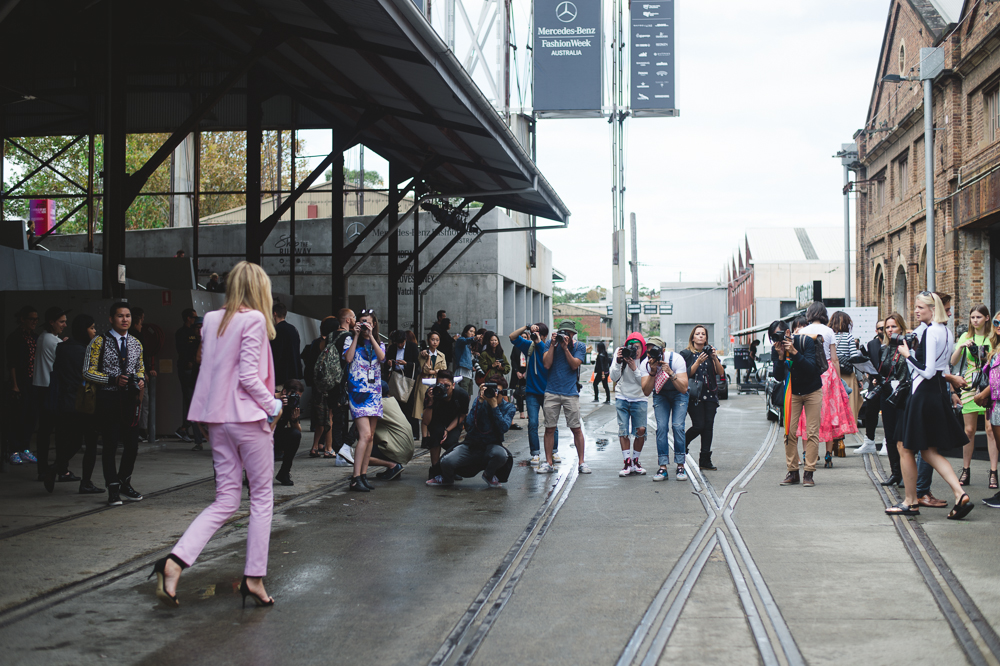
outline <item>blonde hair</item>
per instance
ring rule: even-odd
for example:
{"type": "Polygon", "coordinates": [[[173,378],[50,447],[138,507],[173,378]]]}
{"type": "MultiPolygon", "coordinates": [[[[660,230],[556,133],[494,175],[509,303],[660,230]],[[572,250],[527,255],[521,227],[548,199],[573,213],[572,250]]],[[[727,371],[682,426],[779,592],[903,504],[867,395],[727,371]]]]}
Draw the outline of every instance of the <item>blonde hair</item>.
{"type": "Polygon", "coordinates": [[[268,339],[273,340],[276,334],[271,314],[273,306],[271,291],[271,282],[265,271],[258,265],[242,260],[230,271],[226,284],[226,295],[225,312],[217,336],[221,337],[235,313],[244,308],[258,311],[264,314],[268,339]]]}
{"type": "Polygon", "coordinates": [[[923,305],[931,307],[933,311],[933,322],[942,324],[948,322],[948,316],[944,305],[939,294],[923,291],[918,293],[915,300],[923,305]]]}

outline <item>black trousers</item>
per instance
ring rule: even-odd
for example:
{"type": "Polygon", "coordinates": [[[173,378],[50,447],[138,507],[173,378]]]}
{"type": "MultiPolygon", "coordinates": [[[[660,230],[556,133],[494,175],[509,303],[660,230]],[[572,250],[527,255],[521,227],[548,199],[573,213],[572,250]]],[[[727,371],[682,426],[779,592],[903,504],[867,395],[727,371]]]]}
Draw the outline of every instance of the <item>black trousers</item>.
{"type": "Polygon", "coordinates": [[[102,437],[102,466],[106,485],[128,482],[133,472],[138,449],[138,427],[131,425],[132,421],[129,416],[134,412],[134,395],[123,391],[102,390],[97,393],[97,416],[102,437]],[[120,464],[116,470],[115,461],[119,444],[123,448],[120,464]]]}
{"type": "Polygon", "coordinates": [[[330,407],[332,426],[332,449],[335,454],[348,440],[348,428],[349,416],[348,407],[340,404],[340,396],[343,389],[337,388],[329,394],[328,399],[330,407]]]}
{"type": "Polygon", "coordinates": [[[699,462],[704,465],[711,462],[711,449],[714,436],[714,423],[718,408],[718,403],[707,400],[703,400],[693,407],[689,403],[687,414],[691,417],[692,425],[686,432],[685,436],[687,449],[689,452],[691,443],[696,437],[701,437],[700,457],[699,462]]]}
{"type": "Polygon", "coordinates": [[[82,483],[91,482],[94,468],[96,463],[98,432],[95,415],[72,412],[61,412],[56,416],[55,433],[56,453],[56,472],[61,475],[67,473],[69,461],[84,447],[84,454],[82,470],[82,483]]]}
{"type": "Polygon", "coordinates": [[[182,423],[181,428],[187,431],[192,438],[196,443],[200,443],[204,441],[199,427],[188,420],[187,416],[189,412],[197,380],[198,371],[191,369],[185,370],[181,369],[178,374],[181,386],[182,396],[182,423]]]}
{"type": "Polygon", "coordinates": [[[888,455],[890,466],[890,473],[901,478],[901,474],[900,457],[897,445],[898,439],[897,430],[897,426],[899,418],[902,414],[902,410],[898,411],[895,407],[888,403],[886,395],[882,395],[880,399],[880,404],[882,413],[883,427],[888,448],[888,455]]]}
{"type": "Polygon", "coordinates": [[[454,482],[458,469],[465,475],[473,470],[482,471],[487,479],[492,479],[500,468],[507,462],[509,452],[500,444],[494,444],[471,447],[465,444],[459,444],[440,460],[439,466],[441,475],[446,482],[454,482]]]}
{"type": "Polygon", "coordinates": [[[603,373],[600,375],[595,375],[593,385],[595,400],[599,400],[599,385],[602,384],[606,394],[606,400],[610,402],[610,393],[607,373],[603,373]]]}
{"type": "Polygon", "coordinates": [[[879,412],[881,404],[881,398],[877,397],[870,400],[865,401],[863,406],[864,412],[864,423],[867,439],[874,440],[879,420],[879,412]]]}
{"type": "Polygon", "coordinates": [[[48,459],[55,419],[55,415],[46,409],[45,405],[49,392],[49,387],[32,386],[31,414],[29,421],[29,429],[26,436],[30,439],[31,433],[37,423],[36,442],[37,472],[43,478],[48,472],[48,459]]]}
{"type": "MultiPolygon", "coordinates": [[[[435,448],[439,446],[442,448],[442,454],[446,454],[452,451],[459,443],[461,428],[459,427],[449,432],[446,438],[444,436],[444,427],[433,427],[429,429],[428,436],[422,444],[426,448],[435,448]]],[[[442,474],[440,462],[429,467],[428,480],[442,474]]]]}
{"type": "Polygon", "coordinates": [[[276,477],[280,479],[288,478],[293,460],[300,446],[302,435],[301,431],[296,428],[288,427],[283,427],[275,430],[274,437],[275,449],[281,452],[281,465],[276,477]]]}

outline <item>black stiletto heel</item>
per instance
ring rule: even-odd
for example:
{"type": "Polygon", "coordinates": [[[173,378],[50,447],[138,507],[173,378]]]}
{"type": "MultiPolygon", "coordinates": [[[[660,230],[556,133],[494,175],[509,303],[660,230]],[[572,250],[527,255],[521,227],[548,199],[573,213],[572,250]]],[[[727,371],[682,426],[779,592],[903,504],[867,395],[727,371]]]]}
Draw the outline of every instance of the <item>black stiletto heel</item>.
{"type": "Polygon", "coordinates": [[[257,607],[266,607],[274,605],[274,599],[265,600],[248,588],[247,581],[248,576],[244,575],[239,590],[242,596],[243,608],[245,608],[245,603],[248,596],[254,597],[253,598],[257,607]]]}
{"type": "Polygon", "coordinates": [[[153,570],[147,579],[155,575],[157,576],[157,583],[156,596],[163,604],[170,608],[175,608],[179,606],[179,601],[176,595],[170,595],[165,589],[165,566],[168,560],[171,560],[178,564],[182,570],[188,567],[185,563],[171,553],[170,555],[155,562],[153,570]]]}
{"type": "Polygon", "coordinates": [[[998,489],[998,485],[1000,485],[1000,479],[998,479],[998,470],[990,470],[989,475],[989,489],[998,489]]]}
{"type": "Polygon", "coordinates": [[[961,486],[966,486],[970,485],[971,468],[963,468],[961,473],[959,477],[959,482],[961,486]]]}
{"type": "Polygon", "coordinates": [[[887,479],[879,484],[882,486],[891,486],[898,485],[902,480],[901,476],[896,475],[892,475],[887,479]]]}

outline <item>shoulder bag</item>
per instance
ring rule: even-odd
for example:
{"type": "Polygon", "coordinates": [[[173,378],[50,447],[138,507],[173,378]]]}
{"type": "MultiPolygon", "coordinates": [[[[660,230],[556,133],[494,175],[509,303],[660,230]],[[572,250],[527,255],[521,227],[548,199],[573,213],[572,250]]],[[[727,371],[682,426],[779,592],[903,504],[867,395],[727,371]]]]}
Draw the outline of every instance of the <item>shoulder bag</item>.
{"type": "MultiPolygon", "coordinates": [[[[697,373],[689,374],[688,385],[688,404],[691,406],[696,406],[701,400],[705,386],[705,380],[697,378],[697,373]]],[[[672,361],[673,352],[670,358],[672,361]]]]}
{"type": "Polygon", "coordinates": [[[390,372],[389,383],[389,393],[398,400],[400,404],[406,404],[408,401],[416,384],[416,363],[413,363],[413,378],[407,377],[404,373],[394,371],[390,372]]]}

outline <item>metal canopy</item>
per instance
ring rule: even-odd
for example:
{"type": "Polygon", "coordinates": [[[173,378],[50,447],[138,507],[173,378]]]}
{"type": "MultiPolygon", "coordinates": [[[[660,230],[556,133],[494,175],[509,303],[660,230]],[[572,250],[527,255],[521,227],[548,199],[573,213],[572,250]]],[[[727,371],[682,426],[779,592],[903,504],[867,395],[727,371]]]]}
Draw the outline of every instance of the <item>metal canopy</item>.
{"type": "MultiPolygon", "coordinates": [[[[566,223],[570,213],[486,98],[410,0],[201,0],[197,2],[115,3],[117,34],[124,36],[126,104],[124,126],[127,133],[176,132],[213,95],[219,98],[193,127],[201,131],[245,131],[247,127],[247,71],[252,67],[263,97],[262,129],[333,129],[338,140],[366,145],[391,162],[403,179],[424,170],[424,180],[431,189],[566,223]]],[[[18,4],[0,23],[0,132],[7,137],[104,133],[108,68],[106,41],[110,0],[82,3],[67,0],[35,0],[18,4]]]]}

